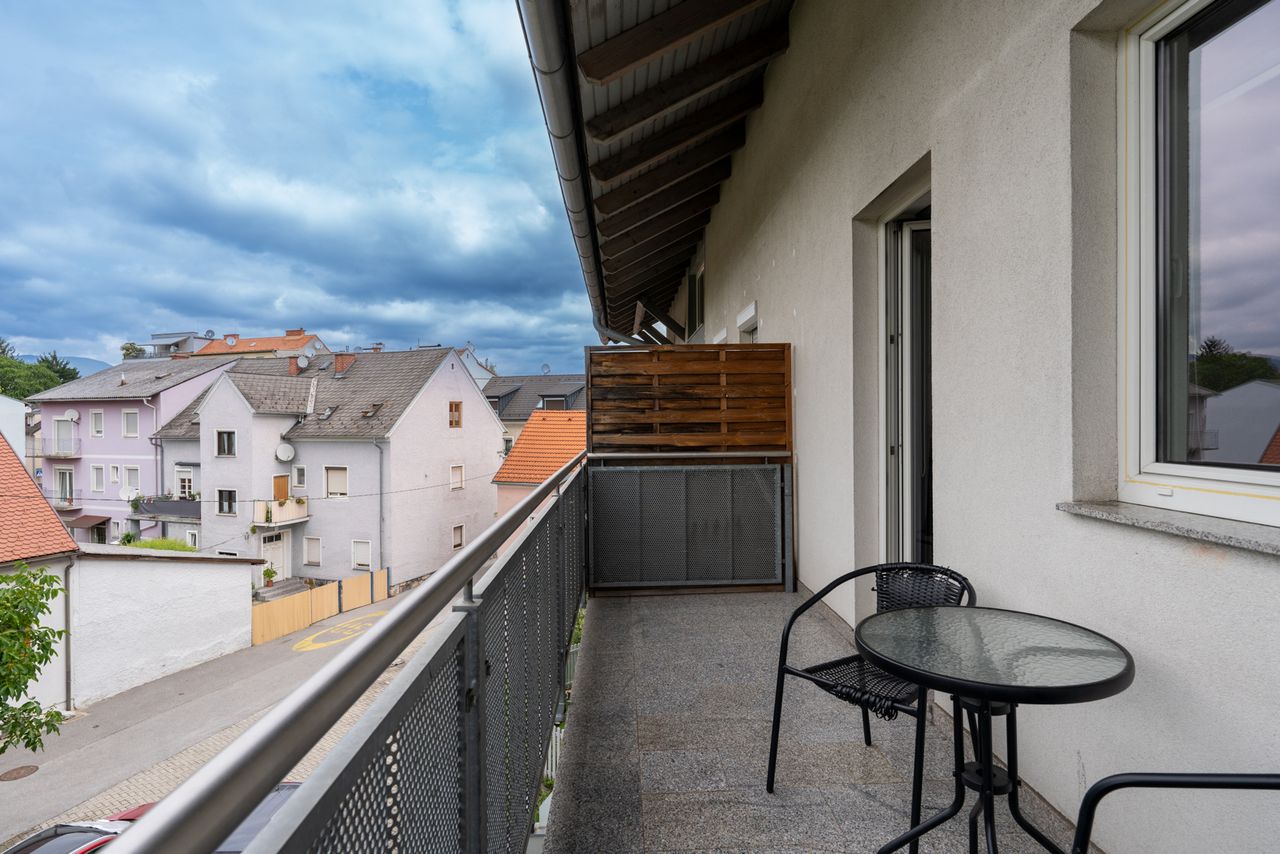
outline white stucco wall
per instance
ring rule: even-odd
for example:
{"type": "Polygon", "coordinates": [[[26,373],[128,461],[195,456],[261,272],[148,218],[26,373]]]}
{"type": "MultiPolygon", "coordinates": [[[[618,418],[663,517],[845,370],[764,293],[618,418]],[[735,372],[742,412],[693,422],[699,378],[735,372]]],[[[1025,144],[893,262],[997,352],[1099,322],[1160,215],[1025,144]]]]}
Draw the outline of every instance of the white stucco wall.
{"type": "MultiPolygon", "coordinates": [[[[879,314],[875,200],[915,164],[923,163],[932,196],[935,559],[970,576],[983,604],[1033,611],[1075,621],[1113,636],[1134,653],[1138,677],[1129,691],[1108,701],[1065,707],[1027,707],[1019,717],[1025,780],[1071,816],[1089,783],[1120,770],[1274,770],[1280,751],[1280,665],[1268,652],[1280,645],[1274,602],[1280,597],[1280,559],[1070,516],[1054,509],[1061,500],[1114,497],[1116,485],[1116,211],[1115,32],[1149,4],[1119,0],[1095,13],[1096,0],[1055,0],[1036,4],[908,2],[881,4],[810,0],[792,11],[790,51],[768,67],[765,106],[749,119],[747,147],[736,155],[706,239],[706,330],[734,329],[737,312],[756,301],[762,341],[793,341],[796,411],[797,569],[809,589],[881,554],[879,314]]],[[[1110,853],[1270,850],[1280,835],[1280,814],[1259,797],[1125,793],[1101,813],[1096,840],[1110,853]]],[[[850,622],[871,609],[874,599],[845,591],[831,603],[850,622]]],[[[672,311],[683,315],[681,292],[672,311]]]]}
{"type": "Polygon", "coordinates": [[[0,437],[4,438],[20,459],[26,459],[25,406],[21,401],[0,394],[0,437]]]}
{"type": "Polygon", "coordinates": [[[388,496],[386,509],[389,528],[387,562],[391,567],[391,582],[395,584],[431,573],[452,556],[452,526],[464,526],[464,544],[473,541],[495,518],[497,491],[491,480],[502,462],[503,425],[456,355],[449,355],[391,433],[388,455],[388,496]],[[448,405],[451,400],[463,401],[462,428],[448,427],[448,405]],[[465,486],[460,490],[449,489],[451,465],[464,465],[465,486]]]}
{"type": "MultiPolygon", "coordinates": [[[[41,671],[36,681],[28,687],[28,697],[37,701],[44,707],[56,707],[62,709],[66,707],[67,689],[64,651],[67,641],[65,637],[56,644],[56,655],[41,671]]],[[[42,626],[60,631],[66,628],[66,607],[63,595],[59,594],[49,605],[50,610],[41,621],[42,626]]],[[[41,569],[55,576],[65,584],[66,567],[73,559],[69,556],[51,560],[34,560],[26,562],[31,569],[41,569]]],[[[0,574],[12,572],[12,566],[0,567],[0,574]]]]}
{"type": "Polygon", "coordinates": [[[75,706],[81,707],[134,687],[251,645],[251,564],[247,561],[217,561],[189,554],[174,560],[171,553],[131,550],[147,557],[129,557],[112,554],[112,547],[98,547],[103,554],[81,554],[71,572],[71,645],[72,689],[75,706]]]}
{"type": "MultiPolygon", "coordinates": [[[[375,569],[386,564],[379,539],[379,492],[388,479],[385,467],[380,480],[379,467],[386,465],[373,441],[295,441],[296,456],[291,465],[305,465],[307,472],[307,488],[294,491],[309,498],[309,519],[305,524],[291,526],[294,555],[293,574],[326,579],[339,579],[352,574],[352,540],[370,540],[372,565],[375,569]],[[348,470],[348,498],[325,498],[324,471],[325,466],[345,466],[348,470]],[[303,565],[303,536],[321,537],[321,566],[303,565]]],[[[289,469],[282,464],[276,463],[281,473],[289,469]]]]}

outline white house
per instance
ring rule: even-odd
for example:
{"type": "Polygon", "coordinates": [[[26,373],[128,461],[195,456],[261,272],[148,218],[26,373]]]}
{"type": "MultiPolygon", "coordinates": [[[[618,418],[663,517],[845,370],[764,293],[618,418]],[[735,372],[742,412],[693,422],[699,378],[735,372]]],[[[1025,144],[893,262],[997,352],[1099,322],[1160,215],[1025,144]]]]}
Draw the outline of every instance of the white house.
{"type": "Polygon", "coordinates": [[[200,530],[187,534],[205,553],[260,556],[283,578],[294,576],[335,579],[360,571],[389,567],[392,584],[401,584],[432,572],[494,519],[495,488],[490,481],[501,461],[502,426],[454,349],[439,347],[395,352],[368,352],[244,360],[160,431],[165,459],[171,461],[175,477],[187,477],[200,494],[200,530]]]}

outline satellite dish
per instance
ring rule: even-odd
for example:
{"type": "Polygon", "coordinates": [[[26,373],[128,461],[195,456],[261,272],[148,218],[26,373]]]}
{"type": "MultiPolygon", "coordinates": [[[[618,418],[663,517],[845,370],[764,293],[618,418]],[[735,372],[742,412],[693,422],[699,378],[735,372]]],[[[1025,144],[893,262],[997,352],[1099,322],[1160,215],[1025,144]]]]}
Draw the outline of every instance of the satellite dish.
{"type": "Polygon", "coordinates": [[[303,369],[307,368],[310,362],[310,358],[306,354],[301,355],[297,358],[297,362],[299,369],[303,369]]]}
{"type": "Polygon", "coordinates": [[[278,461],[283,462],[290,462],[295,456],[295,449],[289,442],[282,442],[276,447],[275,455],[278,461]]]}
{"type": "Polygon", "coordinates": [[[126,485],[121,488],[119,494],[120,500],[130,501],[141,494],[139,489],[130,487],[126,485]]]}
{"type": "Polygon", "coordinates": [[[203,337],[206,338],[211,339],[215,337],[214,329],[207,329],[204,333],[203,337]]]}
{"type": "Polygon", "coordinates": [[[551,371],[551,366],[545,362],[541,367],[542,375],[549,375],[551,371]]]}
{"type": "Polygon", "coordinates": [[[317,349],[313,340],[308,342],[303,349],[303,356],[309,359],[314,357],[317,353],[317,349]]]}
{"type": "Polygon", "coordinates": [[[69,421],[78,422],[80,417],[78,410],[74,409],[68,409],[64,414],[64,418],[69,421]]]}

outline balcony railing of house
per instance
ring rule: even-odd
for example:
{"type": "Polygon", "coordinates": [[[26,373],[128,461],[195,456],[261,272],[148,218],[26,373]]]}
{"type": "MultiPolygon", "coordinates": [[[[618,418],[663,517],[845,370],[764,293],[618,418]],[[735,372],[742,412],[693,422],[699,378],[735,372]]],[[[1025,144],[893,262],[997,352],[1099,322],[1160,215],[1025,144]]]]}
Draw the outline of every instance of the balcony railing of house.
{"type": "Polygon", "coordinates": [[[45,488],[43,492],[48,501],[57,509],[68,509],[77,507],[81,504],[82,490],[77,488],[71,489],[45,488]]]}
{"type": "Polygon", "coordinates": [[[588,450],[574,458],[416,588],[400,597],[399,604],[112,843],[114,853],[213,850],[442,613],[426,642],[251,844],[247,851],[524,851],[533,821],[553,728],[563,701],[567,660],[577,615],[587,588],[723,585],[776,589],[790,581],[790,364],[786,345],[589,349],[588,354],[588,450]]]}
{"type": "Polygon", "coordinates": [[[254,525],[284,525],[306,520],[309,516],[308,498],[300,496],[291,496],[285,499],[259,500],[254,501],[254,525]]]}
{"type": "Polygon", "coordinates": [[[177,498],[149,497],[140,499],[138,507],[134,514],[135,516],[158,517],[199,520],[201,515],[201,504],[199,500],[188,498],[177,498]]]}
{"type": "Polygon", "coordinates": [[[32,448],[32,455],[53,459],[64,459],[79,458],[81,454],[81,440],[77,438],[54,438],[49,439],[31,440],[32,448]]]}

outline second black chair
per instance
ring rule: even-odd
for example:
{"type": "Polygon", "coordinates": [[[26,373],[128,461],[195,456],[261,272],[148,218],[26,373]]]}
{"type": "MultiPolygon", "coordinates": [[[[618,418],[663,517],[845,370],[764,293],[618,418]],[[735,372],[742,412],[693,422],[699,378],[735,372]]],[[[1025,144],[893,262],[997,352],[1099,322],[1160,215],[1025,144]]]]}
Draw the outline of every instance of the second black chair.
{"type": "Polygon", "coordinates": [[[796,620],[836,588],[857,578],[874,573],[878,612],[913,607],[975,605],[977,595],[966,577],[947,568],[928,564],[906,563],[888,563],[856,570],[835,579],[797,608],[786,624],[781,641],[766,789],[772,793],[774,785],[785,677],[792,676],[809,681],[836,697],[861,708],[865,743],[871,746],[870,713],[889,721],[902,712],[917,718],[912,797],[912,827],[920,822],[927,690],[893,676],[870,664],[857,654],[801,668],[787,664],[788,641],[796,620]]]}

